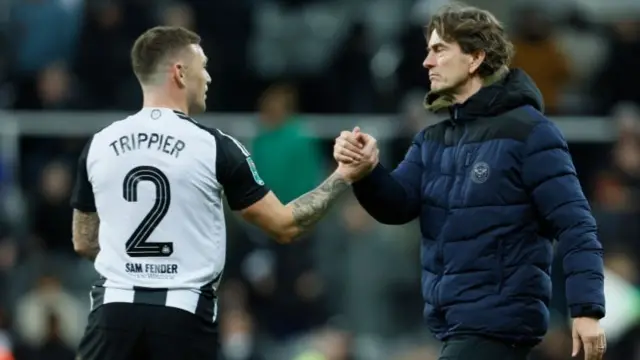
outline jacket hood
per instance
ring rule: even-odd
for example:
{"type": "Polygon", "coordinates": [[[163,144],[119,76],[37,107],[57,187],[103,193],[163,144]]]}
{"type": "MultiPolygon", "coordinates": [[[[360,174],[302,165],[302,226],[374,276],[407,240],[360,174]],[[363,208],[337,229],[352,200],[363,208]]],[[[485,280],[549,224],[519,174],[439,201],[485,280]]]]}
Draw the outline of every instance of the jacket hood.
{"type": "MultiPolygon", "coordinates": [[[[533,81],[523,70],[517,69],[509,70],[505,69],[495,73],[484,81],[484,87],[465,102],[456,106],[457,118],[471,118],[496,116],[519,107],[530,105],[542,112],[544,111],[544,104],[541,92],[533,81]]],[[[451,109],[455,103],[452,96],[445,94],[437,94],[429,92],[425,98],[425,108],[430,111],[437,112],[446,108],[451,109]]]]}

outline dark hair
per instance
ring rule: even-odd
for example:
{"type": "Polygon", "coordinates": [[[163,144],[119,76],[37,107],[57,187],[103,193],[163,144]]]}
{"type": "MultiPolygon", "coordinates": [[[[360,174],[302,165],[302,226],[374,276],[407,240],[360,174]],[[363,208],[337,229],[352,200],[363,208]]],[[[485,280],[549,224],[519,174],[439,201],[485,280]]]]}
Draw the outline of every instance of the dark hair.
{"type": "Polygon", "coordinates": [[[132,68],[136,76],[142,82],[146,82],[157,70],[157,65],[167,57],[182,50],[190,45],[199,44],[201,40],[200,36],[190,30],[180,27],[157,26],[148,30],[138,37],[133,46],[131,53],[132,68]]]}
{"type": "Polygon", "coordinates": [[[514,54],[514,46],[509,40],[502,24],[490,12],[474,7],[461,4],[452,4],[444,7],[433,15],[427,28],[427,40],[431,35],[434,29],[444,41],[458,43],[462,51],[467,55],[481,50],[486,53],[485,59],[478,69],[478,74],[483,78],[491,75],[502,68],[509,66],[514,54]]]}

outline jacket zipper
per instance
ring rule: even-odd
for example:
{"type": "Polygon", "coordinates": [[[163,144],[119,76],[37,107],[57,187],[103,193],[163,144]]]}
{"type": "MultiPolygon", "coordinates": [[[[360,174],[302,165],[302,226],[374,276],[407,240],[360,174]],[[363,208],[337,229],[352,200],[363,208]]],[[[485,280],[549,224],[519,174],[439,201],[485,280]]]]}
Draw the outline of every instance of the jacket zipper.
{"type": "MultiPolygon", "coordinates": [[[[437,242],[436,249],[436,263],[438,268],[438,272],[435,283],[433,287],[433,294],[432,299],[434,299],[434,308],[439,308],[441,301],[441,296],[439,288],[444,272],[444,268],[443,241],[441,236],[437,242]]],[[[454,152],[452,162],[452,173],[454,178],[452,179],[447,187],[447,196],[450,196],[455,180],[455,168],[457,163],[458,149],[460,139],[455,139],[453,146],[454,146],[454,152]]],[[[459,126],[456,122],[458,118],[458,107],[453,104],[451,113],[452,117],[451,121],[452,127],[452,131],[459,126]]],[[[445,218],[445,224],[451,211],[449,208],[447,211],[447,218],[445,218]]]]}

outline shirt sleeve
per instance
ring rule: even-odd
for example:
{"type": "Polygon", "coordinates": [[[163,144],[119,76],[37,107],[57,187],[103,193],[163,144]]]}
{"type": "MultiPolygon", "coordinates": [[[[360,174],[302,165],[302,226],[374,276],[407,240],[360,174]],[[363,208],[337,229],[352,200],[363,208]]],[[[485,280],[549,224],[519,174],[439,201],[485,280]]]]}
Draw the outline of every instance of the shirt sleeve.
{"type": "Polygon", "coordinates": [[[217,150],[216,163],[216,172],[218,180],[223,187],[227,200],[231,209],[235,211],[245,209],[260,200],[270,191],[263,181],[260,177],[255,165],[247,149],[236,139],[216,129],[215,133],[217,150]]]}
{"type": "Polygon", "coordinates": [[[87,164],[88,155],[93,138],[93,136],[87,143],[81,153],[78,161],[75,182],[71,197],[71,204],[72,208],[85,212],[96,212],[95,200],[92,185],[88,177],[87,164]]]}

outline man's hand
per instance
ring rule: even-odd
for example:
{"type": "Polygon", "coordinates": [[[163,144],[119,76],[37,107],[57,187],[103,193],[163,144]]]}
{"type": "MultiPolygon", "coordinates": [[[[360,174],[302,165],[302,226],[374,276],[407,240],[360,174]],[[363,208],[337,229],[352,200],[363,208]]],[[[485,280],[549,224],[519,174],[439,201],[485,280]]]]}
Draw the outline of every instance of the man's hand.
{"type": "Polygon", "coordinates": [[[340,136],[336,139],[334,147],[334,158],[339,164],[337,172],[350,182],[354,182],[365,176],[375,168],[379,161],[379,152],[376,139],[369,135],[361,132],[357,126],[352,132],[347,131],[343,131],[340,136]]]}
{"type": "Polygon", "coordinates": [[[578,355],[582,347],[585,355],[585,360],[600,360],[602,359],[606,349],[606,337],[604,331],[599,324],[599,320],[586,317],[578,317],[573,320],[572,339],[573,337],[573,347],[572,356],[574,357],[578,355]]]}
{"type": "Polygon", "coordinates": [[[363,149],[367,140],[365,134],[360,131],[359,127],[355,127],[353,131],[342,131],[340,135],[335,139],[334,148],[334,157],[336,161],[347,164],[362,160],[364,157],[364,153],[363,149]]]}

